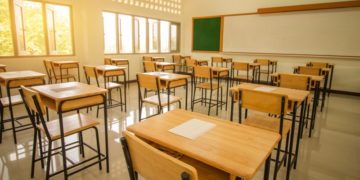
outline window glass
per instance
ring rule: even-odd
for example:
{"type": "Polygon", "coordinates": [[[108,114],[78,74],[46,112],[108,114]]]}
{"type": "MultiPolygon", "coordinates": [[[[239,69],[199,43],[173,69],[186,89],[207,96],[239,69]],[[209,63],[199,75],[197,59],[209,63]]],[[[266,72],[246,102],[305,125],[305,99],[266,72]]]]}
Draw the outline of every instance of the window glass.
{"type": "Polygon", "coordinates": [[[11,26],[10,17],[9,5],[8,0],[0,0],[0,45],[0,56],[13,56],[14,54],[11,26]]]}
{"type": "Polygon", "coordinates": [[[170,23],[167,21],[160,21],[160,35],[161,33],[160,40],[160,46],[161,52],[169,52],[170,50],[170,23]]]}
{"type": "Polygon", "coordinates": [[[119,44],[120,53],[132,53],[133,51],[133,43],[132,20],[132,16],[128,15],[123,15],[119,14],[118,16],[119,22],[119,44]]]}
{"type": "Polygon", "coordinates": [[[113,54],[117,53],[117,42],[116,37],[117,39],[116,32],[116,15],[115,13],[103,12],[104,31],[104,53],[107,54],[113,54]]]}

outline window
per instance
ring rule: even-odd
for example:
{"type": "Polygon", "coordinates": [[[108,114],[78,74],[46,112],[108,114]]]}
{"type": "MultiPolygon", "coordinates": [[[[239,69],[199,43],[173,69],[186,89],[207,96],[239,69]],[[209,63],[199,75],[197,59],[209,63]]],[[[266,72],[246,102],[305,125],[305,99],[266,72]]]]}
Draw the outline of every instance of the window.
{"type": "Polygon", "coordinates": [[[170,52],[170,46],[169,48],[170,44],[169,45],[170,41],[170,22],[166,21],[160,21],[160,35],[161,33],[160,42],[161,52],[170,52]]]}
{"type": "Polygon", "coordinates": [[[38,2],[14,0],[16,32],[18,42],[17,43],[18,50],[20,55],[46,55],[44,28],[43,23],[42,7],[42,3],[38,2]]]}
{"type": "Polygon", "coordinates": [[[14,53],[11,28],[9,5],[8,0],[0,0],[0,45],[0,56],[12,56],[15,54],[14,53]]]}
{"type": "Polygon", "coordinates": [[[103,12],[104,30],[104,50],[105,54],[113,54],[117,53],[117,48],[116,23],[116,14],[114,13],[103,12]]]}
{"type": "Polygon", "coordinates": [[[134,21],[135,33],[135,52],[138,53],[146,53],[147,50],[146,45],[146,31],[147,33],[146,26],[146,18],[140,17],[135,17],[134,21]]]}
{"type": "Polygon", "coordinates": [[[133,43],[132,36],[133,38],[132,27],[132,16],[128,15],[123,15],[119,14],[118,16],[119,22],[119,47],[120,53],[132,53],[133,51],[133,43]]]}
{"type": "Polygon", "coordinates": [[[178,25],[174,24],[171,24],[170,29],[170,50],[173,51],[178,51],[178,25]]]}
{"type": "Polygon", "coordinates": [[[148,19],[149,29],[149,51],[150,53],[154,53],[159,52],[159,47],[158,49],[159,41],[158,35],[159,33],[158,29],[159,25],[159,21],[157,20],[152,19],[148,19]]]}
{"type": "Polygon", "coordinates": [[[49,54],[54,55],[62,55],[71,54],[73,53],[72,44],[71,27],[70,12],[70,8],[66,6],[47,4],[46,7],[47,25],[49,50],[49,54]]]}
{"type": "Polygon", "coordinates": [[[107,54],[132,53],[160,53],[179,52],[179,40],[180,24],[168,21],[151,18],[141,17],[129,15],[103,11],[104,33],[104,53],[107,54]]]}
{"type": "Polygon", "coordinates": [[[0,56],[27,56],[50,55],[69,55],[73,54],[72,28],[71,27],[71,10],[69,6],[63,5],[56,5],[39,1],[19,0],[0,0],[0,56]]]}

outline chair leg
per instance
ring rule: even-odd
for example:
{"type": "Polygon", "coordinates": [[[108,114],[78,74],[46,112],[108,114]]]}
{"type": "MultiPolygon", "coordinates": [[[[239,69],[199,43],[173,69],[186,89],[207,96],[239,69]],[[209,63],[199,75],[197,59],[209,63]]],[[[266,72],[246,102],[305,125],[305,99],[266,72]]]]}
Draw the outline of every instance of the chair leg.
{"type": "Polygon", "coordinates": [[[212,94],[213,90],[211,88],[210,93],[209,104],[208,111],[208,115],[210,115],[211,104],[212,98],[212,94]]]}
{"type": "Polygon", "coordinates": [[[191,101],[191,108],[193,112],[194,110],[194,102],[196,98],[195,94],[196,96],[196,87],[194,87],[193,98],[191,101]]]}
{"type": "Polygon", "coordinates": [[[181,109],[181,101],[179,101],[179,109],[181,109]]]}
{"type": "Polygon", "coordinates": [[[289,134],[288,132],[286,139],[285,151],[284,166],[285,168],[286,165],[288,153],[289,141],[289,134]]]}
{"type": "Polygon", "coordinates": [[[98,119],[99,113],[99,104],[97,107],[97,111],[96,116],[98,119]]]}
{"type": "Polygon", "coordinates": [[[37,145],[37,135],[38,131],[35,129],[34,131],[33,144],[32,160],[31,165],[31,178],[35,177],[34,176],[35,160],[37,145]]]}
{"type": "Polygon", "coordinates": [[[99,169],[102,170],[101,157],[101,151],[100,147],[99,136],[98,129],[95,127],[94,127],[96,135],[97,148],[98,154],[98,162],[99,160],[98,165],[99,163],[99,169]]]}
{"type": "Polygon", "coordinates": [[[83,140],[83,136],[82,132],[79,132],[78,134],[80,145],[79,150],[80,148],[80,154],[82,154],[83,159],[85,157],[84,146],[83,140]]]}
{"type": "Polygon", "coordinates": [[[50,140],[48,143],[48,151],[47,160],[46,175],[46,180],[49,180],[50,176],[50,172],[51,158],[52,140],[51,142],[50,140]]]}
{"type": "Polygon", "coordinates": [[[139,102],[139,121],[141,121],[142,108],[143,104],[140,100],[139,102]]]}
{"type": "Polygon", "coordinates": [[[40,157],[41,161],[40,159],[41,163],[41,167],[44,168],[43,152],[43,146],[42,145],[41,132],[38,130],[37,129],[38,133],[38,137],[39,145],[40,157]]]}
{"type": "Polygon", "coordinates": [[[3,107],[0,107],[0,117],[1,115],[0,120],[0,145],[2,142],[2,136],[4,128],[3,117],[4,116],[3,112],[4,114],[3,109],[4,111],[3,107]]]}
{"type": "Polygon", "coordinates": [[[123,105],[122,96],[122,92],[121,88],[119,88],[119,92],[120,102],[121,111],[123,111],[123,105]]]}
{"type": "Polygon", "coordinates": [[[277,179],[277,174],[279,167],[279,163],[278,165],[280,155],[281,141],[282,143],[281,138],[280,140],[277,147],[276,155],[275,166],[273,178],[275,180],[277,179]]]}

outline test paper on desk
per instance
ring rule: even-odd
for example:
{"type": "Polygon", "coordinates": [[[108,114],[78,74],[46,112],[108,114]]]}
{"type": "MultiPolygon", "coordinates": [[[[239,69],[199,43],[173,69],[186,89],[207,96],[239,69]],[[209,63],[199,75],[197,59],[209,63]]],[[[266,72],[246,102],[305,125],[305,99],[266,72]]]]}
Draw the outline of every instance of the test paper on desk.
{"type": "Polygon", "coordinates": [[[275,90],[277,88],[275,87],[261,86],[254,89],[254,90],[266,92],[270,92],[275,90]]]}
{"type": "Polygon", "coordinates": [[[168,131],[173,133],[193,140],[210,130],[216,126],[215,124],[207,122],[202,120],[196,119],[191,119],[173,128],[168,130],[168,131]]]}

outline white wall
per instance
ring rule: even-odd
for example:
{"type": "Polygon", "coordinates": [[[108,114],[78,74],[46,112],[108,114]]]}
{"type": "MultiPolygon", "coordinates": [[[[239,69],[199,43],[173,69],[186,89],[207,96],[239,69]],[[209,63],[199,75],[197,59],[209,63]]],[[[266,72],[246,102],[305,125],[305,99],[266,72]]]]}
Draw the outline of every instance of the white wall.
{"type": "MultiPolygon", "coordinates": [[[[98,65],[103,64],[104,57],[115,57],[128,58],[130,63],[130,73],[131,71],[130,79],[135,79],[135,74],[142,71],[142,56],[147,54],[139,54],[119,55],[105,56],[103,52],[104,47],[103,36],[103,25],[101,12],[104,10],[141,16],[168,20],[176,22],[181,22],[181,15],[177,15],[156,11],[149,10],[144,8],[121,4],[110,0],[50,0],[46,2],[52,2],[72,5],[73,13],[73,19],[75,43],[75,56],[61,57],[49,57],[9,58],[0,58],[0,64],[4,64],[8,66],[7,71],[22,70],[33,70],[46,73],[43,64],[43,59],[64,60],[75,60],[80,61],[81,65],[98,65]]],[[[153,56],[160,56],[165,57],[167,61],[171,61],[171,54],[150,54],[153,56]]],[[[83,73],[81,69],[81,77],[83,73]]],[[[84,78],[82,78],[83,82],[84,78]]]]}
{"type": "MultiPolygon", "coordinates": [[[[356,92],[360,93],[360,60],[352,60],[328,58],[317,58],[295,57],[291,57],[269,56],[271,57],[252,55],[248,55],[216,53],[194,53],[191,51],[192,35],[192,17],[210,16],[254,12],[256,12],[257,8],[268,7],[293,5],[314,3],[333,2],[330,0],[315,0],[279,1],[257,0],[210,0],[185,0],[183,6],[183,17],[182,32],[183,36],[182,40],[182,54],[190,55],[197,59],[205,59],[210,60],[212,56],[224,56],[231,57],[235,60],[247,61],[250,62],[257,58],[268,58],[278,60],[278,72],[292,72],[292,67],[296,65],[305,65],[306,62],[310,61],[324,61],[336,64],[333,82],[333,89],[338,90],[356,92]]],[[[339,0],[332,0],[337,1],[339,0]]]]}

